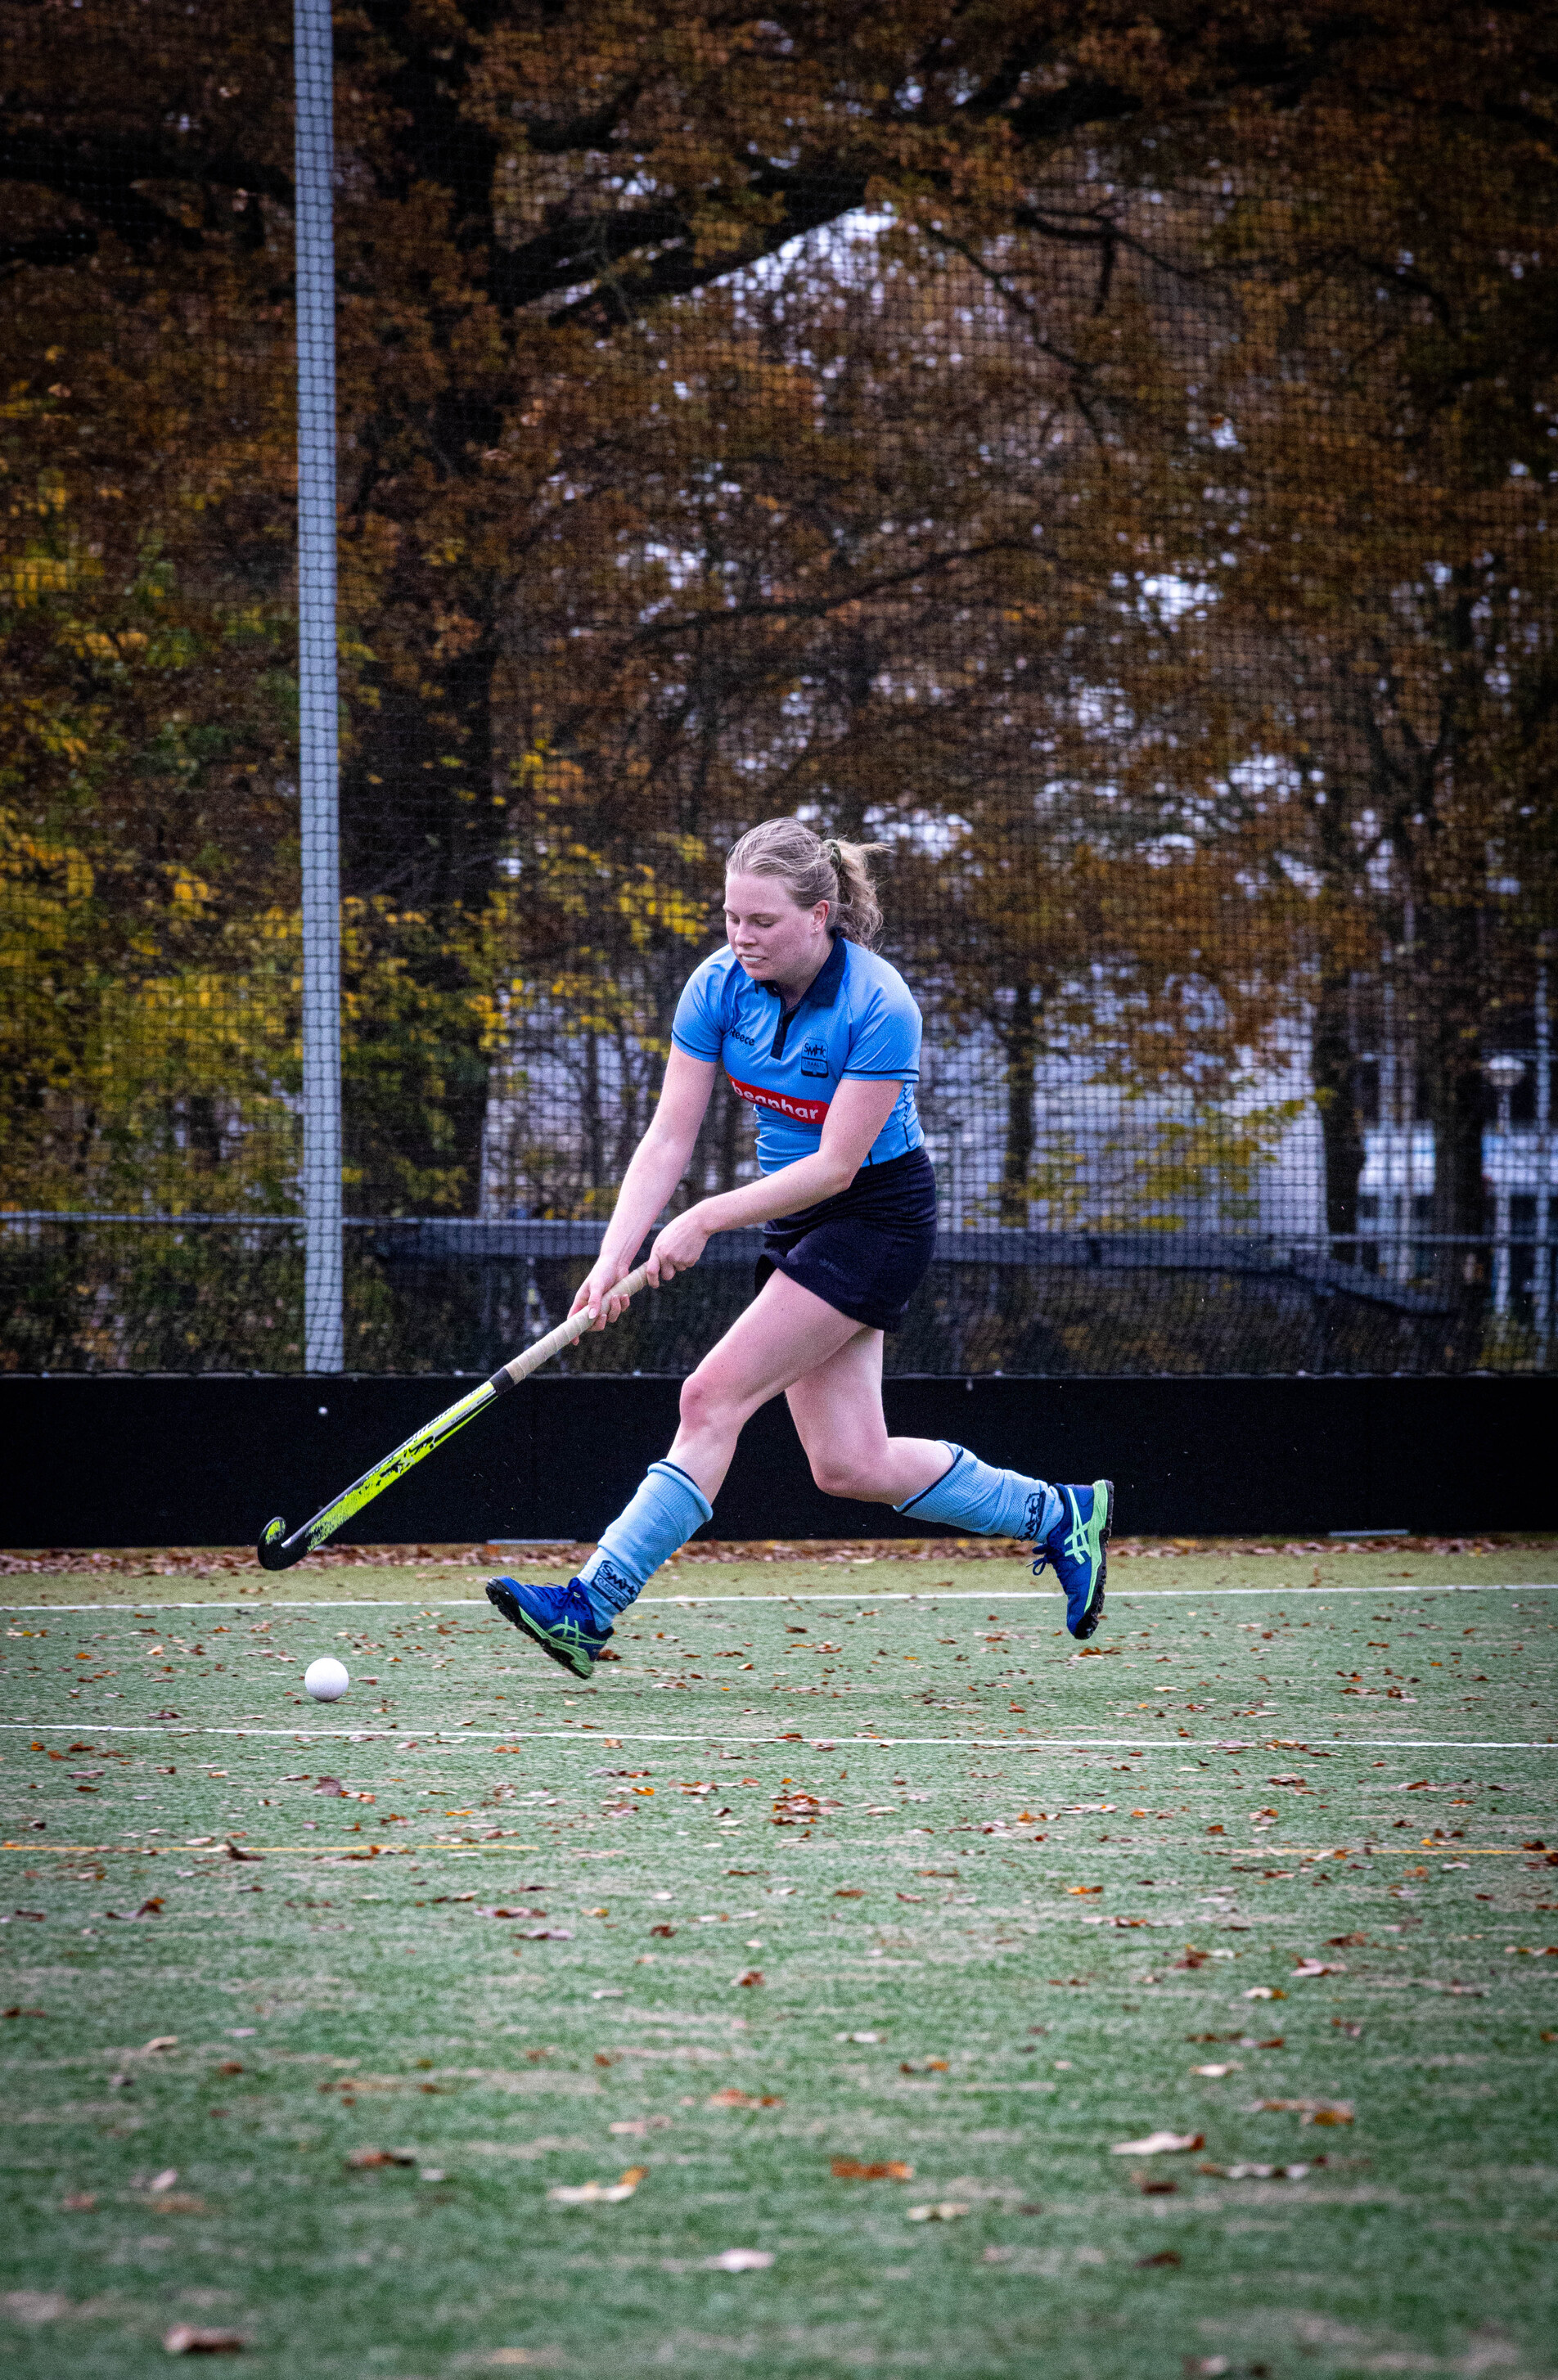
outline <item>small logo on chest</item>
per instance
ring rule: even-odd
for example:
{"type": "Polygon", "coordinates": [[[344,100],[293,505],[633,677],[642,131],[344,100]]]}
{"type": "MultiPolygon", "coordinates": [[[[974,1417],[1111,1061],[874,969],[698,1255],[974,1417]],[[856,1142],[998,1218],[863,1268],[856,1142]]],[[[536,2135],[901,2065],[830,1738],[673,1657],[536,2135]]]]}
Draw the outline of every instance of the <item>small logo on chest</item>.
{"type": "Polygon", "coordinates": [[[825,1043],[817,1038],[805,1042],[800,1053],[800,1073],[805,1076],[826,1078],[830,1072],[825,1043]]]}

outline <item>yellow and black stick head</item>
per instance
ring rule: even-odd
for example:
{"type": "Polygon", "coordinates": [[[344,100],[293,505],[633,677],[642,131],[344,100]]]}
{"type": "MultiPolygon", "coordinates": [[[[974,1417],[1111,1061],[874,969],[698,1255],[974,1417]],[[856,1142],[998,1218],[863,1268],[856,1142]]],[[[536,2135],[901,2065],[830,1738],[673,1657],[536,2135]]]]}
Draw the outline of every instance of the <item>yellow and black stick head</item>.
{"type": "Polygon", "coordinates": [[[306,1531],[298,1532],[298,1540],[290,1545],[286,1541],[285,1519],[277,1515],[265,1525],[257,1548],[257,1556],[262,1567],[270,1572],[278,1572],[290,1567],[304,1557],[310,1549],[306,1531]]]}

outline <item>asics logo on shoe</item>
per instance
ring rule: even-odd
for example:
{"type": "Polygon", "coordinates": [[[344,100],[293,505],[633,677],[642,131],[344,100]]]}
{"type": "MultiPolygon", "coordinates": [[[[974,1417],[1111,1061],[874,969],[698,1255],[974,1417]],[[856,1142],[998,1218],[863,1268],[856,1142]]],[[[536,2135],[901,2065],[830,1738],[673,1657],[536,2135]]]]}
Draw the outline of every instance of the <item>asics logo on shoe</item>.
{"type": "Polygon", "coordinates": [[[1042,1538],[1037,1538],[1032,1572],[1036,1577],[1052,1565],[1067,1599],[1066,1625],[1073,1637],[1085,1638],[1096,1632],[1103,1607],[1107,1560],[1106,1548],[1114,1514],[1114,1483],[1102,1479],[1086,1486],[1060,1488],[1060,1508],[1053,1524],[1042,1538]]]}

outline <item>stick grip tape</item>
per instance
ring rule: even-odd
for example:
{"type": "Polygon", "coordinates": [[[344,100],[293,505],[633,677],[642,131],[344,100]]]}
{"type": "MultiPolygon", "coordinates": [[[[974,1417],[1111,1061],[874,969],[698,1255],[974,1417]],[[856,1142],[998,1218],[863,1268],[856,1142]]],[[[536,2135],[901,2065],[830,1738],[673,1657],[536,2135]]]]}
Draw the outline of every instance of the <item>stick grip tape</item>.
{"type": "MultiPolygon", "coordinates": [[[[573,1316],[499,1369],[489,1383],[497,1393],[519,1382],[564,1349],[573,1344],[594,1326],[587,1307],[573,1316]]],[[[620,1294],[629,1298],[648,1287],[648,1266],[646,1262],[615,1284],[609,1294],[620,1294]]]]}

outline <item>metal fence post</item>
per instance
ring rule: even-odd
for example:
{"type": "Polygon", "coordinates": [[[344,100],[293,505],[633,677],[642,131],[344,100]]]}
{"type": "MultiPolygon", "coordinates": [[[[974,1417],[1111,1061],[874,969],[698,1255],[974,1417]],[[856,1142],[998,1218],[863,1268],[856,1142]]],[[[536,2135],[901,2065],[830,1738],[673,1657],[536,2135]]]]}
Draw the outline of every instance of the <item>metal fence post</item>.
{"type": "Polygon", "coordinates": [[[340,955],[336,625],[335,305],[333,222],[333,53],[331,0],[294,0],[297,394],[298,409],[300,808],[303,966],[302,1012],[303,1133],[302,1185],[306,1244],[304,1366],[309,1372],[340,1371],[344,1363],[340,1017],[340,955]]]}

